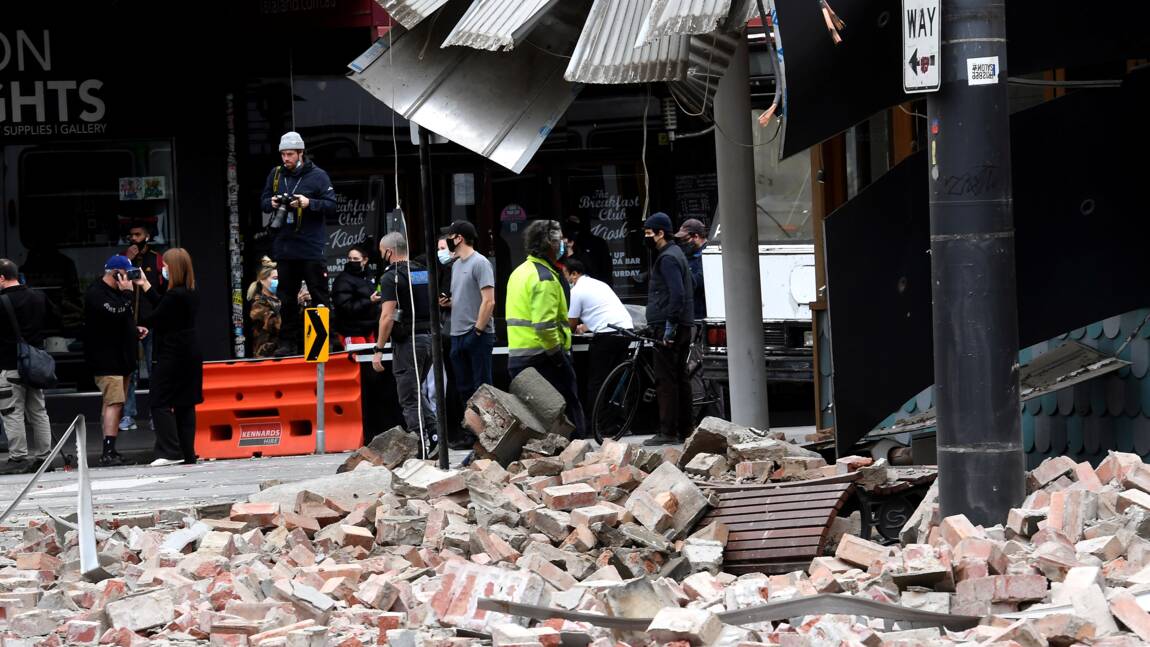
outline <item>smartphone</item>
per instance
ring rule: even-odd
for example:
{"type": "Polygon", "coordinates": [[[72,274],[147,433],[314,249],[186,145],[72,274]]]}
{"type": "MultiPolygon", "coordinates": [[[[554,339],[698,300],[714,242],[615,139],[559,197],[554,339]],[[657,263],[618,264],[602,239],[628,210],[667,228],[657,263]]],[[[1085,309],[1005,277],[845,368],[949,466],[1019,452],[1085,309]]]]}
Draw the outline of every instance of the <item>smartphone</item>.
{"type": "Polygon", "coordinates": [[[142,270],[139,268],[132,268],[126,271],[126,276],[127,280],[136,280],[142,277],[142,270]]]}

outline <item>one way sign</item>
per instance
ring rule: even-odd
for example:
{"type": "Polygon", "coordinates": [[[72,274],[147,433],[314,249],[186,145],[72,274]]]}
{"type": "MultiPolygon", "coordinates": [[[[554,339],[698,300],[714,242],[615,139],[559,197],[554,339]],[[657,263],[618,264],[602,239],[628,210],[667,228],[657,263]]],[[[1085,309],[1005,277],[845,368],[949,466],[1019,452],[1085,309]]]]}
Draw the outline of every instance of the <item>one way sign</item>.
{"type": "Polygon", "coordinates": [[[940,0],[902,0],[902,21],[903,53],[901,64],[903,75],[903,88],[905,93],[916,93],[936,91],[940,88],[940,0]]]}

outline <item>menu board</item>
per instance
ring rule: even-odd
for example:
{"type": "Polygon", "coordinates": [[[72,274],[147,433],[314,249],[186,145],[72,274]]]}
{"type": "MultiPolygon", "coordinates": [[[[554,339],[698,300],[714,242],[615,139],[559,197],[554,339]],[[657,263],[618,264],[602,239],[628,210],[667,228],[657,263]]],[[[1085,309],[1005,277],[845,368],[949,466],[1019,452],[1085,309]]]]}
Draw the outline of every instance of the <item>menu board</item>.
{"type": "Polygon", "coordinates": [[[675,176],[675,189],[678,208],[678,222],[694,217],[709,226],[716,210],[718,197],[717,176],[714,172],[702,174],[680,175],[675,176]]]}
{"type": "Polygon", "coordinates": [[[349,250],[356,245],[368,247],[369,255],[373,250],[369,249],[378,243],[378,232],[381,212],[383,208],[383,181],[379,178],[339,181],[333,182],[337,198],[336,214],[328,217],[326,227],[325,262],[329,280],[333,280],[343,270],[349,250]]]}
{"type": "Polygon", "coordinates": [[[645,270],[648,256],[643,245],[642,223],[642,177],[635,175],[603,175],[594,176],[575,176],[567,179],[574,212],[589,226],[591,233],[607,242],[612,261],[612,281],[615,292],[621,299],[646,297],[645,285],[635,282],[645,270]]]}

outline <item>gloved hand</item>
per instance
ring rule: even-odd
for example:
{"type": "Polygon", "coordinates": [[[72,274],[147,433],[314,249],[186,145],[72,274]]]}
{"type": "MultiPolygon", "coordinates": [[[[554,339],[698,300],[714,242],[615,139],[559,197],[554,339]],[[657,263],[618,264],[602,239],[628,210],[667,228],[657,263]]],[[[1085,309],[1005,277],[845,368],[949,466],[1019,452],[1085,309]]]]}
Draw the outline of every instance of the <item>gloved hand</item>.
{"type": "Polygon", "coordinates": [[[674,342],[677,332],[677,324],[668,321],[665,325],[663,333],[663,343],[669,345],[674,342]]]}
{"type": "Polygon", "coordinates": [[[565,352],[559,351],[548,356],[550,360],[554,367],[560,368],[563,367],[566,363],[567,360],[565,352]]]}

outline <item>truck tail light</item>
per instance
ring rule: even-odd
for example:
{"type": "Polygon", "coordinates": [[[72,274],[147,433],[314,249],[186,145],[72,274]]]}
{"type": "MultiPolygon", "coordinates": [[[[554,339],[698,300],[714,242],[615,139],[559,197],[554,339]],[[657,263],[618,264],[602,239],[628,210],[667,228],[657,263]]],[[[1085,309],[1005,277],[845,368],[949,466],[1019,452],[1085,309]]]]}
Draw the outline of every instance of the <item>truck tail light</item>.
{"type": "Polygon", "coordinates": [[[725,326],[712,326],[707,328],[706,338],[708,346],[715,347],[725,347],[727,344],[727,338],[725,326]]]}

